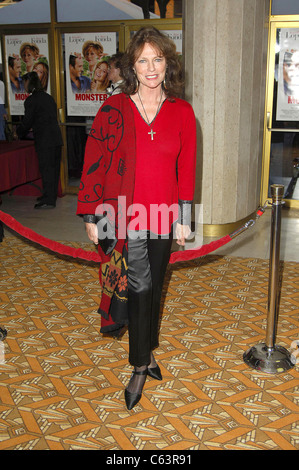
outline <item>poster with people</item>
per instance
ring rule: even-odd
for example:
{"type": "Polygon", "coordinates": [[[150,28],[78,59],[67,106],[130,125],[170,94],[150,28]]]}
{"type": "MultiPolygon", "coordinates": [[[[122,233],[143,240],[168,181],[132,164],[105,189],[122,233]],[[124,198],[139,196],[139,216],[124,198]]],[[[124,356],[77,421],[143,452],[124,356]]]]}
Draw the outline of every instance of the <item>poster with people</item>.
{"type": "Polygon", "coordinates": [[[277,107],[276,120],[289,121],[295,121],[299,120],[299,29],[295,28],[281,28],[280,33],[280,44],[278,70],[277,103],[277,107]]]}
{"type": "Polygon", "coordinates": [[[27,35],[13,35],[5,36],[6,75],[8,78],[8,93],[11,115],[24,115],[24,102],[28,95],[25,91],[22,77],[28,72],[36,71],[45,90],[50,93],[49,57],[48,40],[48,34],[31,34],[27,35]]]}
{"type": "Polygon", "coordinates": [[[116,32],[100,33],[67,33],[64,35],[65,41],[65,59],[67,112],[68,116],[95,116],[98,110],[108,97],[107,89],[109,85],[108,74],[108,60],[110,56],[116,53],[116,32]]]}

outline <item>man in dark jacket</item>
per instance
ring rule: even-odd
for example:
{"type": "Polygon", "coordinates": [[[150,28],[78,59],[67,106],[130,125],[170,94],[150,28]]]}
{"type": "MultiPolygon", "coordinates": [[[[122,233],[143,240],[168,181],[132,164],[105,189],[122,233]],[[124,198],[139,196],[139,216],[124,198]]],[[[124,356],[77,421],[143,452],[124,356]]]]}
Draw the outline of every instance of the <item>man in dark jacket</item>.
{"type": "Polygon", "coordinates": [[[39,163],[39,168],[43,185],[43,195],[39,198],[39,202],[35,205],[35,209],[45,209],[54,208],[56,204],[60,170],[61,154],[61,149],[63,142],[60,129],[57,120],[57,106],[52,96],[45,92],[36,72],[29,72],[23,77],[24,81],[25,89],[29,94],[24,103],[25,113],[21,124],[17,129],[18,138],[24,138],[30,130],[33,129],[33,135],[39,163]]]}

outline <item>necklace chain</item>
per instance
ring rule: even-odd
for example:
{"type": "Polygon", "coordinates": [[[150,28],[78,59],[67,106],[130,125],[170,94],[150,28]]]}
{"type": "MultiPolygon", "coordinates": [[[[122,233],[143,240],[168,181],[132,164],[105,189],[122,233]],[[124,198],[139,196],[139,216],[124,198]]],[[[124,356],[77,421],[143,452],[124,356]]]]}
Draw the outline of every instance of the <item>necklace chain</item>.
{"type": "Polygon", "coordinates": [[[151,135],[151,140],[154,140],[154,134],[156,134],[156,132],[154,132],[152,127],[159,112],[161,105],[162,101],[162,97],[163,93],[161,89],[161,94],[160,101],[158,105],[156,113],[152,121],[150,122],[148,117],[144,106],[140,95],[139,90],[138,91],[138,96],[141,104],[149,126],[151,129],[151,131],[147,133],[150,135],[151,135]]]}

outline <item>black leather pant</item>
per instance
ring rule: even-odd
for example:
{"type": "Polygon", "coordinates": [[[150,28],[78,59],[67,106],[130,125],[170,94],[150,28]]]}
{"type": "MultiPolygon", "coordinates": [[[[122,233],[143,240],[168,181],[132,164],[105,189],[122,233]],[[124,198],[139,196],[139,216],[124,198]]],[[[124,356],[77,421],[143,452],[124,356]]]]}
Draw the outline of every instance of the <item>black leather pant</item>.
{"type": "Polygon", "coordinates": [[[141,238],[132,239],[129,231],[128,248],[128,294],[129,324],[128,328],[129,336],[129,362],[134,366],[139,367],[145,365],[149,365],[151,360],[150,355],[152,350],[158,346],[160,314],[160,304],[164,278],[167,266],[169,260],[172,241],[172,234],[166,237],[152,238],[149,232],[139,232],[141,238]]]}

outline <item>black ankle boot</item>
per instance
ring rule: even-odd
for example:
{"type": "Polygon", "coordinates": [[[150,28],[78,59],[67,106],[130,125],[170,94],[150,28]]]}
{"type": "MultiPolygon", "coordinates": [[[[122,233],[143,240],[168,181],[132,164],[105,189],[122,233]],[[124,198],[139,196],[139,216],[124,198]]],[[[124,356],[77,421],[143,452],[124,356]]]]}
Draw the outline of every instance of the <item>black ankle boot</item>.
{"type": "MultiPolygon", "coordinates": [[[[125,392],[125,399],[126,405],[128,410],[131,410],[139,401],[141,399],[142,393],[137,393],[129,392],[126,387],[125,392]]],[[[148,371],[147,367],[145,370],[141,371],[134,371],[132,374],[131,378],[132,378],[136,375],[147,375],[148,371]]]]}

